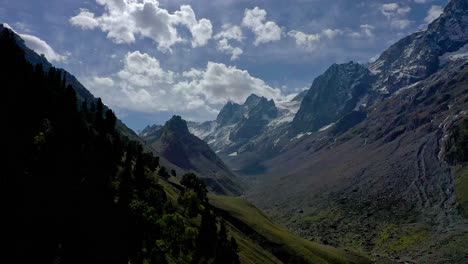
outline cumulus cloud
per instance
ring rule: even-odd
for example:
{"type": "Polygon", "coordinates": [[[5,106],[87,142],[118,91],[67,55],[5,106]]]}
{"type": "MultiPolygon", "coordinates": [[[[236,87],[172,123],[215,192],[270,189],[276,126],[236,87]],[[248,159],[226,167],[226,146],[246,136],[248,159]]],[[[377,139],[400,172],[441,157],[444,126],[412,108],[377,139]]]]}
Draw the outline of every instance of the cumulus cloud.
{"type": "Polygon", "coordinates": [[[396,3],[386,3],[388,4],[383,4],[380,8],[381,13],[388,18],[390,22],[390,26],[394,28],[403,29],[407,28],[412,22],[410,20],[406,19],[406,17],[411,10],[412,9],[408,6],[401,6],[400,4],[396,3]]]}
{"type": "Polygon", "coordinates": [[[430,23],[439,17],[443,12],[443,7],[441,6],[436,5],[432,5],[430,9],[428,10],[427,15],[424,20],[425,22],[429,24],[430,23]]]}
{"type": "MultiPolygon", "coordinates": [[[[175,86],[179,89],[183,89],[197,92],[199,95],[204,97],[208,104],[224,104],[229,100],[240,103],[244,101],[250,94],[254,93],[258,95],[273,99],[277,99],[281,97],[281,92],[279,89],[271,87],[262,80],[254,77],[249,74],[248,71],[239,69],[234,66],[230,66],[220,63],[208,62],[206,69],[198,70],[198,74],[193,74],[188,83],[180,82],[175,86]]],[[[189,70],[189,74],[184,76],[189,76],[190,72],[189,70]]]]}
{"type": "Polygon", "coordinates": [[[289,37],[294,38],[297,45],[305,49],[310,51],[314,51],[318,49],[323,46],[324,42],[332,40],[340,36],[347,36],[353,38],[362,38],[366,37],[370,38],[374,37],[373,31],[375,28],[373,25],[365,24],[360,26],[359,31],[352,31],[349,29],[324,29],[319,33],[315,33],[309,34],[296,30],[289,31],[287,34],[289,37]]]}
{"type": "Polygon", "coordinates": [[[145,0],[141,1],[125,0],[96,0],[97,3],[105,8],[105,12],[99,16],[85,9],[80,9],[79,14],[69,19],[69,22],[73,25],[85,29],[93,29],[97,28],[107,33],[107,37],[117,43],[131,43],[135,42],[136,36],[140,36],[152,39],[158,45],[158,49],[162,51],[170,51],[171,46],[184,40],[178,35],[177,26],[184,26],[190,31],[192,38],[191,43],[193,47],[198,47],[206,45],[208,41],[212,36],[212,25],[210,20],[204,18],[197,20],[195,13],[189,4],[180,6],[180,10],[171,13],[167,10],[159,7],[159,2],[156,0],[145,0]]]}
{"type": "Polygon", "coordinates": [[[322,29],[322,34],[327,37],[327,38],[331,40],[332,39],[333,39],[338,36],[343,34],[343,31],[339,29],[324,29],[323,31],[322,29]]]}
{"type": "Polygon", "coordinates": [[[86,9],[80,9],[80,13],[76,16],[71,18],[69,20],[71,24],[82,28],[83,29],[93,29],[99,26],[99,22],[98,21],[95,17],[95,13],[90,12],[86,9]]]}
{"type": "Polygon", "coordinates": [[[174,81],[174,73],[171,71],[166,71],[162,69],[158,60],[145,53],[142,53],[138,51],[134,51],[136,52],[127,53],[124,59],[124,68],[117,74],[120,79],[125,80],[132,86],[137,86],[142,87],[155,85],[160,84],[172,84],[174,81]]]}
{"type": "Polygon", "coordinates": [[[350,36],[354,38],[359,38],[366,37],[370,38],[374,37],[374,32],[373,32],[375,28],[374,26],[367,24],[362,24],[364,25],[360,25],[360,31],[358,32],[352,32],[351,31],[350,36]]]}
{"type": "Polygon", "coordinates": [[[236,40],[240,42],[243,40],[243,34],[241,29],[239,26],[228,24],[223,24],[222,26],[222,30],[213,37],[216,39],[221,39],[236,40]]]}
{"type": "Polygon", "coordinates": [[[282,31],[280,27],[276,23],[272,21],[266,21],[267,12],[263,9],[256,7],[253,9],[245,9],[244,16],[242,22],[242,26],[248,28],[255,34],[255,38],[254,45],[258,46],[259,44],[277,41],[281,39],[282,31]]]}
{"type": "Polygon", "coordinates": [[[94,78],[93,76],[93,81],[96,85],[103,86],[107,86],[109,87],[114,85],[114,81],[110,78],[106,77],[101,77],[95,76],[94,78]]]}
{"type": "Polygon", "coordinates": [[[190,31],[192,35],[192,46],[197,47],[206,45],[208,41],[212,36],[212,25],[210,20],[203,18],[197,21],[196,16],[192,8],[188,5],[184,5],[180,7],[180,11],[176,11],[175,14],[174,24],[181,24],[186,26],[190,31]]]}
{"type": "Polygon", "coordinates": [[[386,3],[388,4],[383,4],[381,7],[381,11],[385,16],[390,18],[392,17],[405,15],[411,11],[411,8],[407,6],[401,6],[397,3],[386,3]]]}
{"type": "Polygon", "coordinates": [[[137,51],[127,53],[123,60],[122,70],[108,76],[96,76],[87,80],[87,84],[96,95],[104,98],[111,106],[134,111],[153,112],[169,111],[182,113],[187,116],[205,116],[205,118],[214,118],[219,110],[228,100],[241,103],[252,93],[274,99],[278,99],[282,97],[281,91],[266,84],[263,80],[253,77],[246,71],[233,66],[228,66],[222,63],[208,62],[206,68],[196,68],[180,73],[176,73],[163,69],[157,59],[145,53],[137,51]]]}
{"type": "Polygon", "coordinates": [[[35,51],[36,53],[44,55],[49,61],[64,62],[68,59],[69,54],[61,54],[57,52],[45,41],[35,36],[27,34],[22,34],[15,31],[12,27],[5,23],[4,22],[3,26],[10,29],[13,31],[21,37],[25,42],[26,46],[35,51]]]}
{"type": "Polygon", "coordinates": [[[242,48],[237,47],[233,47],[229,42],[230,40],[234,40],[242,43],[243,37],[242,31],[239,26],[228,24],[224,24],[221,31],[214,36],[214,39],[218,40],[217,46],[217,50],[218,50],[226,54],[231,55],[231,60],[235,60],[239,58],[239,57],[243,52],[242,48]]]}
{"type": "Polygon", "coordinates": [[[239,57],[243,52],[243,50],[242,49],[238,47],[234,47],[230,45],[227,39],[222,39],[218,41],[217,46],[217,50],[218,50],[224,53],[231,55],[231,60],[235,60],[239,58],[239,57]]]}
{"type": "Polygon", "coordinates": [[[294,38],[297,45],[302,47],[308,50],[314,50],[317,48],[321,38],[319,34],[307,34],[303,32],[295,30],[293,30],[288,32],[288,36],[294,38]]]}

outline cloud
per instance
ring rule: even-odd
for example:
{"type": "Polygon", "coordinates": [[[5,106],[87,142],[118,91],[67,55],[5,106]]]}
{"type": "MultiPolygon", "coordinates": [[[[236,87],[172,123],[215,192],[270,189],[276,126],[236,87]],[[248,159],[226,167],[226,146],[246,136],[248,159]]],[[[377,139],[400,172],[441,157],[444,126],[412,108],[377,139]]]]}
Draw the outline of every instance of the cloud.
{"type": "Polygon", "coordinates": [[[390,23],[391,27],[400,29],[404,29],[408,27],[413,22],[407,19],[392,19],[390,23]]]}
{"type": "Polygon", "coordinates": [[[322,29],[322,34],[325,36],[329,39],[330,39],[330,40],[335,38],[336,36],[344,34],[343,33],[343,31],[339,29],[324,29],[323,31],[322,29]]]}
{"type": "Polygon", "coordinates": [[[10,29],[13,31],[21,37],[25,42],[26,46],[35,51],[36,53],[44,55],[49,61],[54,62],[52,61],[59,62],[66,62],[69,56],[69,54],[61,54],[57,52],[45,41],[35,36],[27,34],[21,34],[15,31],[12,27],[5,23],[4,22],[3,26],[10,29]]]}
{"type": "Polygon", "coordinates": [[[427,15],[424,20],[425,22],[429,24],[430,23],[439,17],[443,12],[443,7],[441,6],[436,5],[432,5],[430,9],[428,10],[427,15]]]}
{"type": "Polygon", "coordinates": [[[281,39],[282,31],[280,27],[276,23],[272,21],[265,21],[267,12],[263,9],[256,7],[253,9],[245,9],[244,16],[242,22],[242,26],[248,28],[255,34],[255,38],[254,45],[257,46],[260,44],[265,43],[277,41],[281,39]]]}
{"type": "Polygon", "coordinates": [[[224,39],[219,40],[217,44],[217,50],[218,50],[224,53],[232,55],[231,56],[230,60],[235,60],[239,58],[239,57],[243,52],[244,51],[240,48],[231,46],[228,42],[228,40],[223,38],[224,39]]]}
{"type": "Polygon", "coordinates": [[[401,6],[400,4],[396,3],[386,3],[388,4],[383,4],[380,8],[381,13],[389,19],[390,25],[391,27],[399,29],[404,29],[408,27],[408,26],[413,22],[405,18],[409,13],[412,9],[408,6],[401,6]]]}
{"type": "Polygon", "coordinates": [[[370,38],[374,37],[373,31],[375,28],[373,25],[365,24],[360,26],[360,30],[356,32],[349,29],[343,29],[345,30],[337,29],[325,29],[318,33],[309,34],[296,30],[289,31],[287,34],[290,37],[294,38],[297,45],[309,51],[314,51],[322,47],[323,42],[332,40],[340,36],[347,36],[355,39],[360,38],[366,37],[370,38]]]}
{"type": "Polygon", "coordinates": [[[383,4],[381,7],[381,11],[385,16],[390,18],[393,17],[397,16],[401,16],[405,15],[411,11],[411,8],[407,6],[401,6],[397,3],[389,3],[387,4],[383,4]]]}
{"type": "Polygon", "coordinates": [[[105,11],[100,17],[85,9],[80,9],[79,14],[69,19],[69,22],[73,25],[87,30],[98,28],[102,31],[107,33],[107,37],[117,43],[135,43],[136,36],[140,36],[152,39],[158,45],[158,49],[162,51],[170,51],[171,46],[184,40],[179,36],[177,26],[184,26],[190,31],[192,38],[191,43],[193,47],[198,47],[206,45],[208,41],[212,36],[212,25],[210,20],[204,18],[197,20],[196,16],[191,6],[187,5],[180,6],[180,10],[171,13],[167,10],[159,7],[159,2],[156,0],[135,1],[131,0],[95,0],[98,4],[104,6],[105,11]]]}
{"type": "Polygon", "coordinates": [[[287,33],[290,37],[294,38],[297,45],[302,47],[308,50],[315,50],[318,46],[321,38],[320,34],[307,34],[303,32],[295,30],[292,30],[287,33]]]}
{"type": "Polygon", "coordinates": [[[368,62],[371,63],[375,62],[380,56],[381,55],[375,55],[371,57],[368,62]]]}
{"type": "Polygon", "coordinates": [[[236,40],[240,42],[243,40],[243,34],[241,28],[241,27],[235,25],[227,24],[223,24],[222,26],[222,30],[213,37],[216,39],[221,39],[236,40]]]}
{"type": "Polygon", "coordinates": [[[280,98],[282,95],[279,89],[270,87],[262,80],[251,76],[248,71],[239,69],[234,66],[228,66],[222,63],[208,62],[206,69],[202,70],[196,69],[199,74],[194,74],[188,83],[180,82],[176,87],[192,91],[197,91],[206,98],[207,103],[212,104],[224,104],[229,100],[240,103],[244,101],[250,94],[254,93],[260,96],[264,96],[268,98],[275,99],[280,98]]]}
{"type": "Polygon", "coordinates": [[[233,66],[228,66],[222,63],[208,62],[205,68],[195,68],[181,73],[177,73],[163,69],[157,59],[145,53],[136,51],[127,53],[124,58],[121,70],[108,76],[96,76],[89,78],[86,82],[92,92],[101,97],[110,105],[122,109],[151,113],[168,111],[180,113],[190,118],[195,116],[207,119],[215,117],[219,110],[228,100],[241,103],[252,93],[274,99],[278,99],[284,97],[278,88],[273,88],[260,79],[252,76],[246,71],[233,66]]]}
{"type": "Polygon", "coordinates": [[[432,0],[414,0],[415,3],[423,4],[428,2],[432,0]]]}
{"type": "Polygon", "coordinates": [[[90,12],[86,9],[80,9],[80,13],[76,16],[69,19],[69,22],[73,25],[80,27],[83,29],[93,29],[99,26],[99,21],[95,18],[95,14],[90,12]]]}
{"type": "Polygon", "coordinates": [[[192,8],[188,5],[181,5],[180,10],[175,12],[176,17],[175,20],[175,24],[181,24],[186,26],[190,31],[192,35],[192,47],[198,47],[206,45],[208,41],[212,36],[212,25],[210,20],[203,18],[197,21],[196,16],[192,8]]]}
{"type": "Polygon", "coordinates": [[[114,85],[114,81],[110,78],[106,77],[101,77],[95,76],[94,78],[93,76],[93,81],[96,85],[101,86],[107,86],[109,87],[114,85]]]}
{"type": "Polygon", "coordinates": [[[127,53],[124,59],[124,68],[116,74],[120,77],[120,79],[127,81],[129,85],[134,86],[143,87],[155,85],[160,84],[172,84],[174,81],[174,73],[171,71],[166,71],[162,69],[158,60],[145,53],[142,53],[138,51],[134,51],[136,52],[127,53]]]}
{"type": "Polygon", "coordinates": [[[375,26],[374,26],[367,24],[362,24],[364,25],[360,25],[359,29],[361,30],[357,31],[348,31],[348,36],[355,39],[361,38],[365,37],[370,38],[374,37],[374,32],[375,26]]]}

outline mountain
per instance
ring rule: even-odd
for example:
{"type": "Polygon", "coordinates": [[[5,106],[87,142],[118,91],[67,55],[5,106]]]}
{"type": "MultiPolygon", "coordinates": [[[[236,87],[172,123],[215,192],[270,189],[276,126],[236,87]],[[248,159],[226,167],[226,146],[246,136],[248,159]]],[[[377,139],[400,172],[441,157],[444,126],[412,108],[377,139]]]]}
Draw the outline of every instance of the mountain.
{"type": "Polygon", "coordinates": [[[468,16],[466,12],[468,2],[456,0],[449,3],[442,15],[428,26],[427,30],[417,32],[402,39],[383,52],[379,58],[367,67],[352,62],[339,65],[334,64],[322,75],[316,78],[305,96],[300,109],[293,122],[292,127],[294,132],[316,131],[322,127],[335,122],[353,111],[366,108],[379,100],[395,93],[401,89],[417,82],[423,80],[441,68],[440,57],[444,54],[459,50],[468,42],[468,16]]]}
{"type": "MultiPolygon", "coordinates": [[[[371,263],[367,259],[351,252],[307,241],[291,233],[264,216],[257,208],[237,197],[207,195],[207,189],[195,175],[189,174],[168,180],[158,176],[159,159],[146,152],[140,142],[131,140],[120,132],[115,115],[98,100],[84,103],[75,88],[66,82],[64,71],[49,65],[45,67],[39,61],[34,64],[27,59],[32,53],[19,44],[20,38],[11,31],[3,29],[0,34],[0,81],[6,100],[0,107],[6,116],[2,136],[9,139],[1,143],[6,156],[2,168],[0,191],[2,207],[2,219],[9,230],[3,233],[4,257],[16,263],[265,263],[293,262],[298,263],[371,263]],[[258,228],[257,222],[268,229],[258,228]],[[280,240],[291,244],[278,244],[280,240]]],[[[185,122],[175,116],[165,127],[153,126],[145,129],[147,133],[181,134],[185,137],[188,132],[185,122]]]]}
{"type": "MultiPolygon", "coordinates": [[[[468,253],[465,247],[468,235],[467,204],[466,186],[468,186],[466,150],[466,129],[468,117],[468,54],[467,50],[468,6],[467,1],[451,0],[439,18],[432,22],[426,30],[415,33],[401,40],[382,53],[378,60],[366,67],[352,63],[333,65],[322,75],[316,78],[304,97],[300,108],[288,130],[290,139],[280,141],[281,147],[264,159],[257,159],[256,169],[257,175],[245,196],[254,204],[305,238],[358,251],[368,256],[378,263],[393,262],[424,263],[467,263],[468,253]]],[[[263,156],[255,146],[252,151],[241,153],[250,159],[263,156]]],[[[239,154],[236,159],[243,160],[239,154]]]]}
{"type": "Polygon", "coordinates": [[[229,102],[223,107],[215,120],[202,123],[197,123],[193,122],[189,124],[189,130],[195,135],[204,140],[222,157],[234,157],[246,148],[250,147],[252,142],[256,142],[261,138],[280,127],[291,122],[298,109],[302,95],[299,95],[295,98],[275,103],[272,99],[268,100],[266,98],[251,94],[242,105],[231,102],[229,102]]]}
{"type": "MultiPolygon", "coordinates": [[[[63,69],[56,69],[64,76],[65,80],[64,79],[65,85],[71,85],[75,91],[78,99],[81,102],[86,101],[89,103],[93,102],[97,102],[97,98],[82,85],[75,76],[63,69]]],[[[19,35],[15,34],[12,36],[15,38],[16,42],[23,52],[26,60],[33,65],[41,65],[46,71],[54,66],[43,56],[38,54],[26,46],[25,42],[19,35]]],[[[139,141],[140,139],[136,133],[125,125],[120,119],[117,119],[116,127],[122,134],[128,137],[133,140],[139,141]]],[[[0,33],[6,29],[11,30],[5,27],[4,24],[0,23],[0,33]]],[[[106,106],[104,106],[105,110],[110,109],[106,106]]]]}
{"type": "Polygon", "coordinates": [[[141,137],[151,149],[185,172],[192,171],[196,173],[207,185],[211,191],[223,194],[238,195],[242,193],[242,189],[238,179],[204,141],[193,135],[189,132],[186,121],[179,116],[174,116],[161,127],[157,126],[149,127],[142,131],[141,137]]]}
{"type": "Polygon", "coordinates": [[[352,62],[344,64],[334,64],[323,74],[315,79],[311,87],[304,96],[301,106],[292,123],[292,129],[296,132],[316,131],[325,126],[336,121],[357,108],[357,103],[370,91],[371,76],[370,71],[362,65],[352,62]]]}
{"type": "Polygon", "coordinates": [[[365,66],[352,62],[333,65],[313,81],[311,88],[306,91],[288,114],[282,113],[280,103],[275,103],[279,114],[247,142],[237,145],[227,140],[232,129],[240,123],[241,115],[236,113],[242,106],[231,104],[221,119],[230,121],[220,125],[218,121],[211,121],[203,137],[232,170],[250,182],[245,196],[257,206],[305,238],[361,252],[378,263],[406,262],[411,263],[467,263],[468,253],[464,245],[468,236],[468,197],[466,193],[468,182],[466,151],[468,102],[467,94],[468,80],[468,1],[453,0],[448,3],[440,17],[428,25],[427,29],[409,35],[388,48],[375,62],[365,66]],[[285,122],[275,122],[285,117],[285,122]]]}
{"type": "MultiPolygon", "coordinates": [[[[242,106],[229,102],[220,113],[216,121],[212,121],[205,124],[207,129],[201,129],[195,126],[190,128],[197,135],[208,143],[233,170],[241,174],[261,174],[262,168],[261,162],[283,152],[295,144],[302,136],[320,135],[322,131],[332,128],[335,133],[341,133],[363,121],[375,104],[419,82],[444,67],[447,55],[459,56],[455,54],[467,49],[466,44],[468,37],[467,25],[466,2],[457,0],[449,3],[441,16],[430,24],[426,30],[420,31],[404,38],[388,48],[377,60],[369,65],[362,65],[352,62],[341,64],[333,64],[321,75],[314,80],[310,88],[298,96],[300,108],[293,104],[286,107],[293,110],[284,115],[278,109],[278,116],[269,123],[255,131],[250,130],[252,137],[247,141],[232,141],[234,128],[240,124],[242,117],[242,106]]],[[[276,106],[280,110],[280,103],[276,101],[276,106]]]]}
{"type": "Polygon", "coordinates": [[[452,52],[458,50],[466,44],[468,40],[468,15],[466,11],[468,8],[468,3],[463,0],[457,0],[449,2],[441,16],[430,24],[426,30],[420,31],[404,38],[393,45],[388,49],[374,62],[369,67],[370,71],[376,75],[377,79],[372,88],[384,94],[392,94],[403,87],[424,79],[435,72],[440,68],[440,61],[439,57],[448,52],[452,52]]]}

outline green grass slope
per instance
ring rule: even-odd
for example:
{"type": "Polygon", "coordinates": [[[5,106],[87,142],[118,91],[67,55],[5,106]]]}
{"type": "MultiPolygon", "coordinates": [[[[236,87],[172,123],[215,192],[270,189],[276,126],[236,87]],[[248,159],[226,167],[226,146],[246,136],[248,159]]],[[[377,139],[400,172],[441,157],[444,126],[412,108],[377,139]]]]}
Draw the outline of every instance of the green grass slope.
{"type": "Polygon", "coordinates": [[[462,215],[466,218],[468,218],[468,165],[464,165],[466,166],[458,166],[454,168],[455,180],[455,190],[459,204],[462,215]]]}
{"type": "MultiPolygon", "coordinates": [[[[238,244],[239,248],[239,254],[241,263],[246,264],[269,263],[283,263],[279,259],[266,249],[264,248],[237,228],[230,222],[226,220],[226,225],[229,235],[235,238],[238,244]]],[[[160,185],[162,185],[165,191],[168,198],[172,204],[177,205],[176,208],[181,209],[177,204],[180,193],[182,187],[179,183],[179,179],[175,177],[171,177],[168,181],[161,178],[160,177],[158,181],[160,185]]],[[[201,219],[195,219],[199,223],[193,223],[196,225],[200,225],[199,220],[201,219]]]]}
{"type": "MultiPolygon", "coordinates": [[[[254,241],[258,245],[269,251],[281,262],[308,263],[370,263],[369,261],[355,254],[328,246],[312,242],[301,238],[293,234],[283,227],[273,222],[254,206],[241,197],[234,197],[215,195],[213,194],[209,196],[210,203],[221,212],[223,212],[224,218],[233,226],[245,236],[249,237],[250,241],[254,241]]],[[[264,262],[254,258],[253,256],[255,252],[243,252],[241,247],[241,260],[248,260],[252,256],[252,261],[244,263],[275,263],[276,261],[270,261],[264,262]]]]}

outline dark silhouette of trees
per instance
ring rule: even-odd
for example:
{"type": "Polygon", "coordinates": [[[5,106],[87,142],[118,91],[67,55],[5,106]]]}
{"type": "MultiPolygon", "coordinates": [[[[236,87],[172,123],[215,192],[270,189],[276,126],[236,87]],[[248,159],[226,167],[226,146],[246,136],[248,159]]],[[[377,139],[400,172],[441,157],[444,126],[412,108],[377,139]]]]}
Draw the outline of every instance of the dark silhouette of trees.
{"type": "Polygon", "coordinates": [[[207,203],[208,199],[207,198],[207,189],[205,183],[198,178],[194,173],[187,173],[183,175],[181,180],[180,183],[188,189],[190,189],[194,191],[195,192],[202,203],[207,203]]]}
{"type": "Polygon", "coordinates": [[[65,71],[46,65],[28,63],[14,33],[6,29],[0,35],[0,87],[6,99],[0,106],[6,118],[1,134],[4,156],[0,178],[0,198],[2,207],[2,219],[10,232],[2,233],[2,241],[7,241],[2,249],[2,259],[11,259],[13,263],[144,263],[166,263],[169,255],[174,261],[181,257],[187,262],[200,260],[214,261],[218,248],[227,248],[227,239],[225,227],[218,236],[216,217],[207,205],[206,186],[194,175],[184,175],[182,180],[187,190],[180,195],[179,204],[172,204],[163,187],[159,185],[154,173],[159,166],[158,174],[169,179],[169,174],[165,167],[160,166],[158,158],[143,151],[142,145],[123,136],[115,129],[117,121],[115,114],[102,103],[101,99],[79,98],[74,89],[68,82],[65,71]],[[188,220],[201,213],[201,224],[197,225],[188,220]],[[222,247],[218,245],[218,240],[222,240],[222,247]]]}
{"type": "Polygon", "coordinates": [[[168,178],[169,180],[170,175],[167,170],[166,167],[162,166],[161,165],[158,171],[158,175],[167,180],[168,178]]]}

